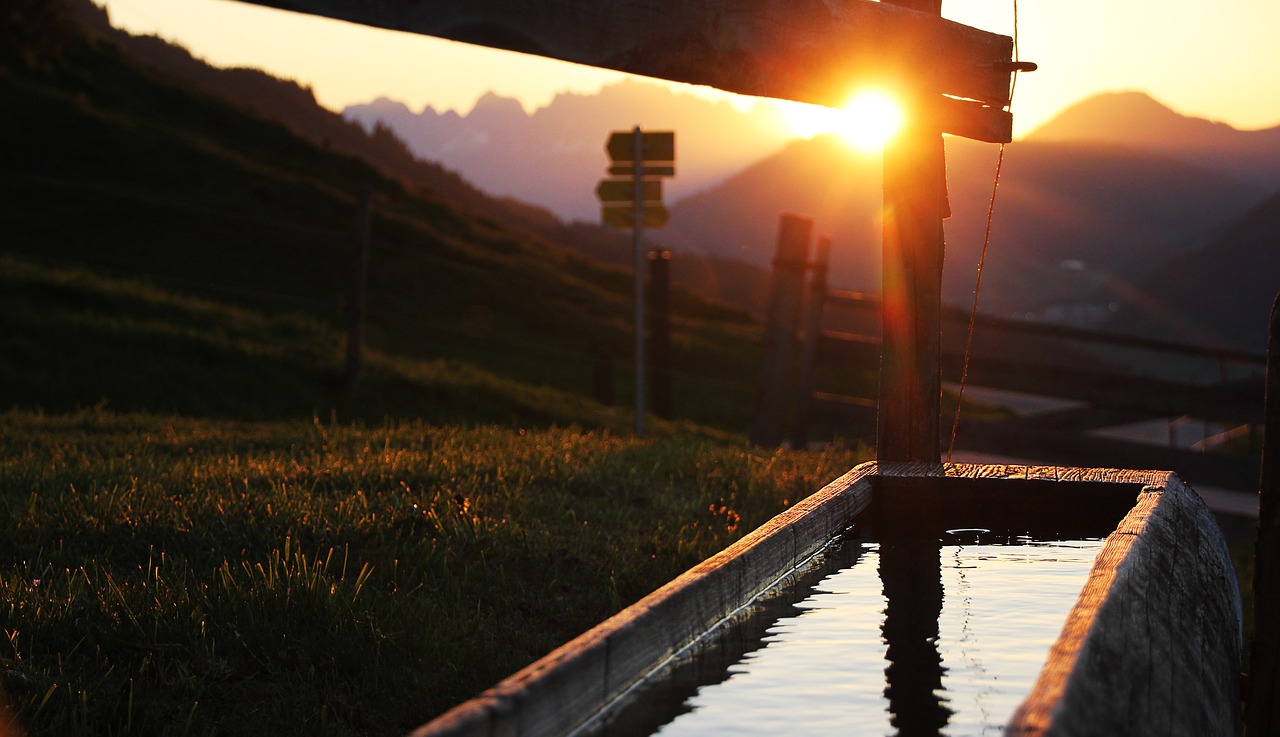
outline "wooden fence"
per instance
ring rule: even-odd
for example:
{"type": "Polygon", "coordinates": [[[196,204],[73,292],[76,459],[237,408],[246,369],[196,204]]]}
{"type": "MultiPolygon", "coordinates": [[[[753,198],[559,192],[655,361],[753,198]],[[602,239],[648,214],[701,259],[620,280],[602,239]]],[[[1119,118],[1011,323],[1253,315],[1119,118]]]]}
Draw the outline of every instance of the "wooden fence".
{"type": "MultiPolygon", "coordinates": [[[[1176,470],[1192,482],[1256,491],[1258,439],[1253,429],[1261,427],[1265,357],[1260,354],[979,314],[975,320],[966,385],[1057,400],[1055,409],[1013,417],[979,419],[962,416],[955,448],[1059,464],[1176,470]],[[1170,421],[1170,437],[1178,425],[1193,421],[1217,430],[1215,439],[1234,438],[1234,454],[1215,453],[1213,440],[1198,444],[1199,450],[1098,435],[1096,430],[1158,419],[1170,421]]],[[[811,260],[805,218],[784,215],[769,310],[767,346],[751,440],[761,446],[779,445],[785,437],[797,448],[808,443],[819,429],[827,436],[874,438],[877,408],[873,383],[861,382],[872,390],[856,394],[821,390],[825,376],[858,372],[874,377],[880,362],[879,297],[832,289],[827,284],[829,241],[821,239],[811,260]]],[[[970,315],[963,309],[947,308],[942,317],[941,373],[944,381],[957,385],[963,372],[970,315]]],[[[948,443],[952,417],[943,418],[943,444],[948,443]]]]}

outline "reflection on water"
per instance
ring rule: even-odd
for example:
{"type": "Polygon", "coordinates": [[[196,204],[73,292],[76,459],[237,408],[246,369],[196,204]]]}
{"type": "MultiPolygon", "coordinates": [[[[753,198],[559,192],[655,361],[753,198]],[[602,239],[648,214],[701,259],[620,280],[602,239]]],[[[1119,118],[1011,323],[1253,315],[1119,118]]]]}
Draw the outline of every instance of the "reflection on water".
{"type": "Polygon", "coordinates": [[[638,698],[631,711],[648,715],[643,728],[619,718],[594,727],[594,733],[612,735],[654,734],[666,737],[733,735],[997,735],[1032,684],[1103,542],[1034,543],[1018,538],[995,539],[971,530],[938,537],[895,537],[892,544],[850,539],[840,554],[848,564],[817,576],[795,599],[772,604],[780,609],[767,617],[756,640],[741,628],[713,657],[703,646],[700,681],[665,687],[666,705],[638,698]]]}
{"type": "Polygon", "coordinates": [[[944,589],[939,573],[941,546],[936,538],[921,536],[906,536],[880,545],[879,576],[886,603],[881,629],[886,646],[885,659],[889,662],[884,671],[884,695],[888,702],[891,723],[902,737],[931,737],[937,735],[948,723],[953,713],[942,694],[944,669],[938,646],[939,620],[944,604],[944,589]]]}

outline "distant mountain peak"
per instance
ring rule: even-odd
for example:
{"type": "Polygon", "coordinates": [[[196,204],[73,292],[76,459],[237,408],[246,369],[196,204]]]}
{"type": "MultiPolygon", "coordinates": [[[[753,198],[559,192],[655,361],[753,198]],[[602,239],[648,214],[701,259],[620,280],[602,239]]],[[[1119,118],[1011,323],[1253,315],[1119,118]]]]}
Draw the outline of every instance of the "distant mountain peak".
{"type": "Polygon", "coordinates": [[[380,114],[403,113],[412,113],[407,105],[402,102],[384,96],[380,96],[370,102],[361,106],[380,114]]]}
{"type": "Polygon", "coordinates": [[[527,113],[522,103],[518,99],[502,96],[493,91],[488,91],[478,98],[470,113],[465,117],[470,118],[478,117],[488,117],[509,118],[513,116],[527,117],[527,113]]]}
{"type": "Polygon", "coordinates": [[[1217,138],[1239,132],[1227,124],[1181,114],[1142,91],[1131,90],[1102,93],[1085,99],[1065,109],[1055,117],[1026,136],[1026,140],[1114,143],[1158,148],[1186,145],[1203,145],[1209,137],[1217,138]]]}

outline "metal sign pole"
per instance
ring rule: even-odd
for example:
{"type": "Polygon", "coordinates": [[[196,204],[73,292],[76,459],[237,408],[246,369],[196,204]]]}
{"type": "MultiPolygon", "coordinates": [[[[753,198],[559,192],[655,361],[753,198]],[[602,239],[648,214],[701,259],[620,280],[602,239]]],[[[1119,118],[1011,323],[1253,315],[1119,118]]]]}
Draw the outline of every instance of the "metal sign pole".
{"type": "Polygon", "coordinates": [[[644,164],[642,131],[638,125],[633,128],[633,151],[632,174],[634,187],[633,202],[634,213],[633,236],[633,245],[635,309],[634,317],[635,333],[635,435],[639,438],[644,437],[645,394],[645,369],[644,280],[646,257],[643,248],[644,202],[643,181],[643,168],[644,164]]]}
{"type": "Polygon", "coordinates": [[[596,193],[602,204],[602,222],[607,226],[633,228],[635,359],[635,436],[644,437],[646,362],[645,298],[647,254],[644,247],[643,230],[645,226],[662,227],[670,216],[662,204],[660,177],[674,176],[674,132],[643,133],[638,124],[630,132],[620,131],[611,134],[605,147],[611,162],[607,172],[611,177],[629,177],[629,179],[603,179],[597,187],[596,193]]]}

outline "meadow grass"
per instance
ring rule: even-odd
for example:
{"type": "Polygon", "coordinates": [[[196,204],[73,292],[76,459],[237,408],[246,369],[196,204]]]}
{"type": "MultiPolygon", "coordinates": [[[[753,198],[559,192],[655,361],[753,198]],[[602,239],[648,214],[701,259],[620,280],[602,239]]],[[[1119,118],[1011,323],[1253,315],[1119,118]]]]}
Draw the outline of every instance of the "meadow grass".
{"type": "Polygon", "coordinates": [[[847,470],[865,454],[836,446],[819,453],[753,450],[682,434],[643,441],[600,431],[441,426],[408,421],[363,426],[319,421],[249,422],[197,420],[92,409],[63,415],[13,411],[0,416],[0,669],[16,722],[31,735],[400,734],[491,685],[657,587],[847,470]]]}

